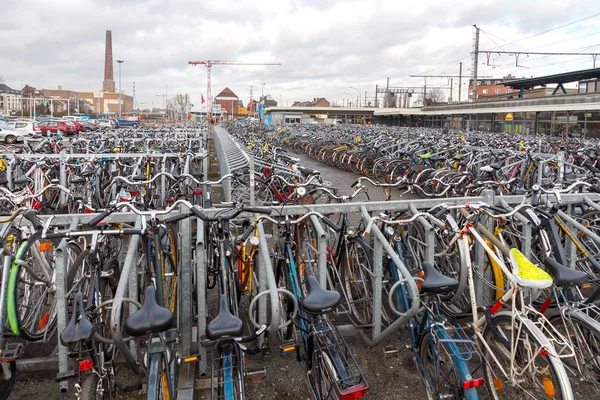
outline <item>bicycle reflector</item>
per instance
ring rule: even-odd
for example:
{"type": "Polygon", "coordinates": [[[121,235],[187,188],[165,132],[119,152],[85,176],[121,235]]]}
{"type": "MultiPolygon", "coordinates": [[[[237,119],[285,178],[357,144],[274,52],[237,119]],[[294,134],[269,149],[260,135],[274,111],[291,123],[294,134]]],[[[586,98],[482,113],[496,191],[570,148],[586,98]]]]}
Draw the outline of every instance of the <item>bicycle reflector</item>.
{"type": "Polygon", "coordinates": [[[479,387],[484,385],[484,379],[482,378],[478,378],[480,379],[476,379],[468,381],[463,382],[463,388],[465,389],[469,389],[479,387]]]}
{"type": "Polygon", "coordinates": [[[362,384],[357,386],[340,391],[339,400],[353,400],[358,399],[362,397],[366,394],[368,387],[366,384],[362,384]]]}
{"type": "Polygon", "coordinates": [[[544,389],[544,391],[548,398],[555,398],[556,396],[556,392],[552,381],[548,377],[544,377],[542,381],[544,389]]]}
{"type": "Polygon", "coordinates": [[[93,369],[93,363],[92,359],[89,359],[81,361],[80,360],[79,367],[80,372],[84,372],[89,371],[93,369]]]}

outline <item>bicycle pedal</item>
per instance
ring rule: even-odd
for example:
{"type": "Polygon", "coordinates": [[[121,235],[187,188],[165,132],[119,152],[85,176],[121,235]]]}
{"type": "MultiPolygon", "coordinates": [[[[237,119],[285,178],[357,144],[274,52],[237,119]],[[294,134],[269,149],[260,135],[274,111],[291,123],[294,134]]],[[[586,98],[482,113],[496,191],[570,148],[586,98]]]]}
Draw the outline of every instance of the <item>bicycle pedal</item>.
{"type": "Polygon", "coordinates": [[[245,376],[249,379],[253,381],[259,381],[265,378],[266,376],[266,368],[263,366],[254,366],[252,367],[247,367],[246,369],[245,376]]]}
{"type": "Polygon", "coordinates": [[[289,342],[291,343],[286,343],[279,346],[280,352],[280,356],[283,357],[287,356],[290,354],[294,353],[296,349],[296,347],[295,343],[289,342]]]}
{"type": "Polygon", "coordinates": [[[77,372],[74,370],[70,370],[63,373],[57,373],[56,378],[55,377],[56,382],[60,382],[66,380],[77,377],[77,372]]]}
{"type": "Polygon", "coordinates": [[[399,351],[395,346],[391,345],[387,345],[383,347],[384,355],[386,359],[395,358],[397,358],[399,353],[399,351]]]}
{"type": "Polygon", "coordinates": [[[2,362],[10,362],[15,360],[22,355],[24,351],[24,347],[22,343],[8,343],[2,352],[2,362]]]}
{"type": "Polygon", "coordinates": [[[271,347],[267,344],[266,343],[261,346],[261,351],[264,356],[271,354],[271,347]]]}

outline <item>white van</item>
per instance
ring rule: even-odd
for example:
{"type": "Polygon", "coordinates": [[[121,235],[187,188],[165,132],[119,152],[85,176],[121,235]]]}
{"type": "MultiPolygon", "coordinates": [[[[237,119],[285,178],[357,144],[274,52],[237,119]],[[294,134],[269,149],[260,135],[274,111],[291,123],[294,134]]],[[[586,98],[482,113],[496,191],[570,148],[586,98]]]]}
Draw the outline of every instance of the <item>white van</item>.
{"type": "Polygon", "coordinates": [[[82,120],[82,118],[77,116],[63,116],[61,119],[68,121],[75,122],[81,122],[82,120]]]}

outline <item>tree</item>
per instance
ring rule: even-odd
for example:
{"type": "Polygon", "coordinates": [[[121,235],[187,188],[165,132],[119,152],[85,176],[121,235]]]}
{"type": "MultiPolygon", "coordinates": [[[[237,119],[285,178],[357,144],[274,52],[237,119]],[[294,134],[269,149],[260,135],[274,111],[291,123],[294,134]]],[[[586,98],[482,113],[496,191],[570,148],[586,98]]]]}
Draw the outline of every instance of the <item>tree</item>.
{"type": "MultiPolygon", "coordinates": [[[[427,91],[427,96],[425,100],[425,106],[430,106],[446,104],[447,100],[445,93],[442,89],[435,88],[427,91]]],[[[422,92],[416,102],[419,104],[423,105],[423,97],[422,92]]]]}

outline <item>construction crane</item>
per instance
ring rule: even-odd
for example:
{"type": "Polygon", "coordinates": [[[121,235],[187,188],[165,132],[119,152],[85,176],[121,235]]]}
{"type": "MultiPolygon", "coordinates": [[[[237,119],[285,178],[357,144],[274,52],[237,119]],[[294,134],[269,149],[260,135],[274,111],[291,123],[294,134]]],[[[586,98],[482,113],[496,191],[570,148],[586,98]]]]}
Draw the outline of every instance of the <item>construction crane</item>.
{"type": "Polygon", "coordinates": [[[254,62],[234,61],[212,60],[207,60],[205,61],[190,61],[189,64],[194,66],[199,65],[205,65],[207,72],[207,114],[212,112],[211,80],[211,71],[213,65],[263,65],[281,65],[281,63],[275,62],[254,62]]]}

